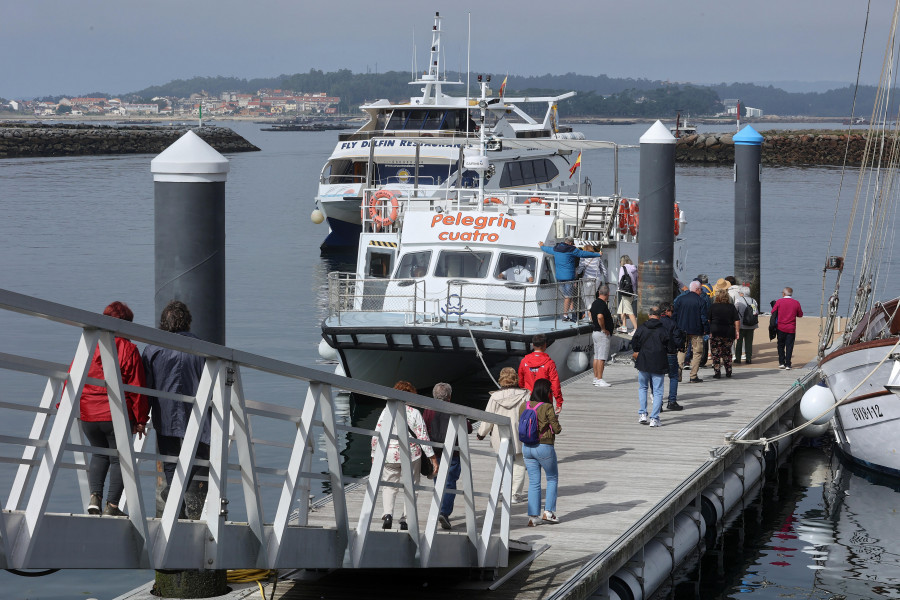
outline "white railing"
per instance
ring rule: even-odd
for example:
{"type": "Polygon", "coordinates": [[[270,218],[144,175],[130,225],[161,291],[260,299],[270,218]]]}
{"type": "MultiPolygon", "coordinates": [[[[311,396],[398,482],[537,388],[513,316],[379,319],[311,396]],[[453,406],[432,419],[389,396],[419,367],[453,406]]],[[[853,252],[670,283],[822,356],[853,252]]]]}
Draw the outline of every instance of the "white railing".
{"type": "Polygon", "coordinates": [[[0,402],[0,464],[0,492],[6,492],[6,510],[0,512],[0,568],[154,568],[158,569],[439,567],[494,568],[507,565],[512,461],[510,420],[477,410],[362,382],[0,289],[0,309],[73,327],[79,336],[71,366],[0,351],[0,389],[7,390],[3,374],[35,374],[45,382],[38,401],[0,402]],[[192,411],[171,487],[160,518],[151,515],[154,499],[147,478],[156,479],[160,455],[134,442],[127,416],[125,392],[136,392],[191,403],[192,411]],[[413,484],[404,404],[450,414],[450,425],[443,442],[422,442],[433,447],[459,448],[462,467],[458,493],[465,507],[465,535],[437,534],[438,512],[447,479],[448,461],[442,461],[435,481],[413,484]],[[197,395],[192,398],[123,384],[115,347],[115,336],[204,356],[206,360],[197,395]],[[128,518],[88,517],[87,454],[119,454],[128,518]],[[396,421],[401,454],[402,488],[409,510],[409,532],[383,531],[373,519],[379,488],[390,484],[382,481],[386,450],[396,421]],[[106,450],[85,445],[76,419],[84,384],[106,386],[118,450],[106,450]],[[390,415],[379,432],[342,423],[336,418],[335,387],[386,401],[390,415]],[[370,476],[356,479],[342,474],[341,453],[346,437],[362,435],[368,449],[370,436],[378,435],[370,476]],[[210,468],[203,516],[198,520],[178,519],[187,476],[195,465],[210,468]],[[499,452],[469,447],[466,420],[485,420],[495,424],[503,437],[499,452]],[[310,492],[321,480],[330,484],[332,513],[310,512],[310,492]],[[204,418],[211,422],[210,458],[207,462],[194,457],[204,418]],[[294,429],[288,440],[255,438],[251,429],[266,431],[266,421],[294,429]],[[87,378],[90,362],[98,346],[104,368],[104,380],[87,378]],[[325,474],[312,468],[315,447],[324,448],[325,474]],[[430,508],[422,525],[415,500],[424,493],[430,508]],[[22,414],[34,414],[30,429],[13,424],[22,414]],[[76,472],[77,490],[66,487],[64,474],[76,472]],[[250,400],[248,393],[274,396],[279,402],[250,400]],[[480,490],[486,479],[472,476],[475,472],[491,473],[489,489],[480,490]],[[349,484],[365,482],[364,491],[345,492],[349,484]],[[281,489],[278,496],[263,493],[266,486],[281,489]],[[241,486],[232,498],[229,484],[241,486]]]}

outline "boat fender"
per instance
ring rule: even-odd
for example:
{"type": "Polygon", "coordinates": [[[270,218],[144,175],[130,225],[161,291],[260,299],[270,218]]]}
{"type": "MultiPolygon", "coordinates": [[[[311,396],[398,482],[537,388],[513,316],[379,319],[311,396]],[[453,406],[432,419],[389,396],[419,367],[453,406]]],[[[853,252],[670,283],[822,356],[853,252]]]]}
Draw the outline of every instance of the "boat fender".
{"type": "Polygon", "coordinates": [[[799,406],[800,413],[804,422],[817,417],[813,423],[815,425],[825,425],[831,420],[834,415],[833,408],[824,415],[818,416],[824,411],[835,404],[835,399],[830,389],[820,383],[809,388],[802,397],[799,406]]]}
{"type": "Polygon", "coordinates": [[[311,220],[314,224],[320,224],[325,220],[324,214],[321,210],[317,209],[312,211],[310,216],[311,220]]]}
{"type": "Polygon", "coordinates": [[[567,366],[572,372],[577,373],[585,371],[588,367],[589,363],[588,358],[586,353],[582,351],[574,351],[569,354],[566,362],[567,366]]]}
{"type": "Polygon", "coordinates": [[[327,360],[338,360],[339,356],[337,350],[328,344],[324,337],[320,342],[318,346],[318,352],[321,358],[327,360]]]}
{"type": "Polygon", "coordinates": [[[369,198],[369,216],[374,222],[377,228],[382,228],[393,223],[397,218],[399,205],[396,197],[393,192],[386,190],[379,190],[369,198]],[[385,216],[383,209],[389,202],[391,209],[389,214],[385,216]]]}

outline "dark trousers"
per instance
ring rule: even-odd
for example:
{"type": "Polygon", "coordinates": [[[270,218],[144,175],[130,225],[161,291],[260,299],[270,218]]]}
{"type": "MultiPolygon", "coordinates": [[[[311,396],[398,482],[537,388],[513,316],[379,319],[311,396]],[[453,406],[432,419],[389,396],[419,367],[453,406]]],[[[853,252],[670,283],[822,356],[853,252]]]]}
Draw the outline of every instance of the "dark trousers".
{"type": "Polygon", "coordinates": [[[677,397],[678,383],[680,375],[680,371],[677,354],[667,354],[668,366],[669,389],[668,398],[668,402],[677,402],[677,397]]]}
{"type": "MultiPolygon", "coordinates": [[[[206,495],[208,487],[205,482],[193,482],[195,476],[208,477],[209,471],[208,467],[195,466],[191,470],[188,479],[185,483],[185,505],[179,511],[181,518],[199,518],[206,495]]],[[[173,436],[166,436],[157,434],[157,447],[161,455],[177,457],[180,453],[184,438],[173,436]]],[[[168,491],[174,476],[177,464],[173,462],[164,462],[163,467],[167,484],[162,496],[164,500],[168,497],[168,491]]],[[[206,460],[209,459],[210,448],[208,444],[199,441],[195,457],[206,460]]]]}
{"type": "Polygon", "coordinates": [[[777,346],[779,365],[783,365],[786,367],[791,367],[791,360],[796,334],[777,330],[777,346]]]}
{"type": "MultiPolygon", "coordinates": [[[[457,490],[457,482],[461,474],[461,468],[460,457],[455,452],[448,467],[448,472],[446,484],[446,491],[457,490]]],[[[445,492],[442,498],[440,510],[440,514],[449,517],[453,510],[456,494],[445,492]]]]}
{"type": "MultiPolygon", "coordinates": [[[[112,456],[93,454],[90,461],[88,473],[90,492],[102,498],[106,476],[108,472],[110,479],[107,501],[118,506],[124,487],[118,455],[112,456]]],[[[98,422],[82,421],[82,430],[91,446],[113,450],[117,450],[112,421],[102,421],[98,422]]]]}

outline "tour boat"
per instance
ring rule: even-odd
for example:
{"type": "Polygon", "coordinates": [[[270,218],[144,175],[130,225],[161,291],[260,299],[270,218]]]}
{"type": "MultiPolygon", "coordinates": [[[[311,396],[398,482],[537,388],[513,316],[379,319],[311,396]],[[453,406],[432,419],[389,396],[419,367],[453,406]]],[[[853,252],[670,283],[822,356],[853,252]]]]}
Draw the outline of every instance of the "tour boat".
{"type": "MultiPolygon", "coordinates": [[[[896,44],[900,4],[897,0],[890,24],[887,55],[893,60],[885,62],[872,121],[866,135],[865,159],[859,170],[859,178],[846,238],[842,239],[844,254],[859,256],[856,283],[843,334],[838,347],[831,349],[839,301],[839,287],[845,264],[844,255],[828,256],[823,276],[836,272],[834,290],[825,307],[827,319],[820,337],[818,368],[833,396],[817,408],[827,409],[826,404],[837,404],[831,421],[838,448],[853,460],[870,468],[900,476],[900,368],[900,299],[896,298],[896,284],[891,277],[891,246],[894,238],[897,191],[893,185],[900,159],[893,149],[896,144],[895,115],[888,99],[893,88],[898,56],[893,50],[896,44]],[[851,242],[859,247],[853,251],[851,242]]],[[[822,412],[811,408],[806,414],[822,412]]]]}
{"type": "Polygon", "coordinates": [[[559,124],[557,118],[557,102],[573,96],[574,92],[555,96],[511,97],[505,95],[505,79],[494,97],[489,77],[477,77],[482,97],[454,96],[444,93],[444,87],[463,85],[461,81],[448,81],[442,72],[441,17],[436,13],[433,26],[429,66],[409,84],[421,87],[421,95],[411,97],[408,102],[394,102],[384,99],[360,106],[370,119],[356,132],[339,135],[337,144],[321,171],[313,218],[315,222],[327,221],[330,231],[321,249],[356,249],[361,228],[360,210],[365,189],[379,188],[401,193],[414,193],[421,198],[441,198],[451,191],[478,189],[481,185],[475,172],[464,166],[463,148],[479,140],[484,129],[491,168],[482,175],[484,189],[490,192],[510,191],[538,187],[547,192],[590,192],[590,181],[571,180],[567,175],[577,155],[569,141],[584,139],[584,135],[559,124]],[[542,117],[534,118],[519,106],[525,102],[547,107],[542,117]],[[526,145],[510,143],[524,140],[536,142],[526,145]]]}
{"type": "MultiPolygon", "coordinates": [[[[628,254],[638,264],[638,201],[614,195],[592,196],[535,187],[504,191],[464,188],[445,189],[442,194],[421,195],[414,189],[362,188],[361,232],[355,273],[329,273],[328,316],[322,323],[323,341],[319,348],[323,358],[337,359],[345,375],[385,385],[404,379],[423,389],[439,381],[477,385],[506,366],[516,367],[538,332],[547,335],[548,351],[563,380],[589,367],[592,357],[591,326],[579,318],[593,300],[594,280],[582,279],[570,283],[557,281],[554,257],[542,250],[539,244],[553,245],[566,237],[601,248],[614,302],[620,255],[628,254]],[[570,311],[566,304],[567,294],[576,299],[570,311]]],[[[478,176],[491,170],[488,135],[484,131],[479,144],[464,149],[464,168],[478,176]]],[[[676,205],[673,215],[674,278],[683,281],[686,248],[683,239],[684,215],[676,205]]],[[[615,143],[581,141],[587,147],[615,147],[615,143]]],[[[651,130],[669,137],[667,129],[659,122],[651,130]]],[[[615,337],[613,352],[626,343],[625,337],[615,337]]]]}

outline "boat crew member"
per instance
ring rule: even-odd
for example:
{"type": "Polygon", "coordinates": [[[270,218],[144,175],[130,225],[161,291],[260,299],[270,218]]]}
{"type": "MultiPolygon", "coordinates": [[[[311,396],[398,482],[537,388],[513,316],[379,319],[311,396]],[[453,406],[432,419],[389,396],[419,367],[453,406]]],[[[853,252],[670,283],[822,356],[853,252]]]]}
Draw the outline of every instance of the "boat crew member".
{"type": "Polygon", "coordinates": [[[557,281],[564,284],[562,288],[564,298],[564,321],[578,321],[577,316],[573,313],[576,294],[576,286],[574,281],[576,277],[576,270],[579,258],[600,257],[602,253],[586,251],[576,248],[572,237],[566,237],[563,242],[558,243],[552,248],[546,247],[542,241],[538,243],[542,251],[553,256],[555,264],[557,281]]]}
{"type": "Polygon", "coordinates": [[[513,265],[500,273],[497,277],[511,282],[523,283],[528,282],[533,282],[534,280],[533,274],[523,265],[513,265]]]}

